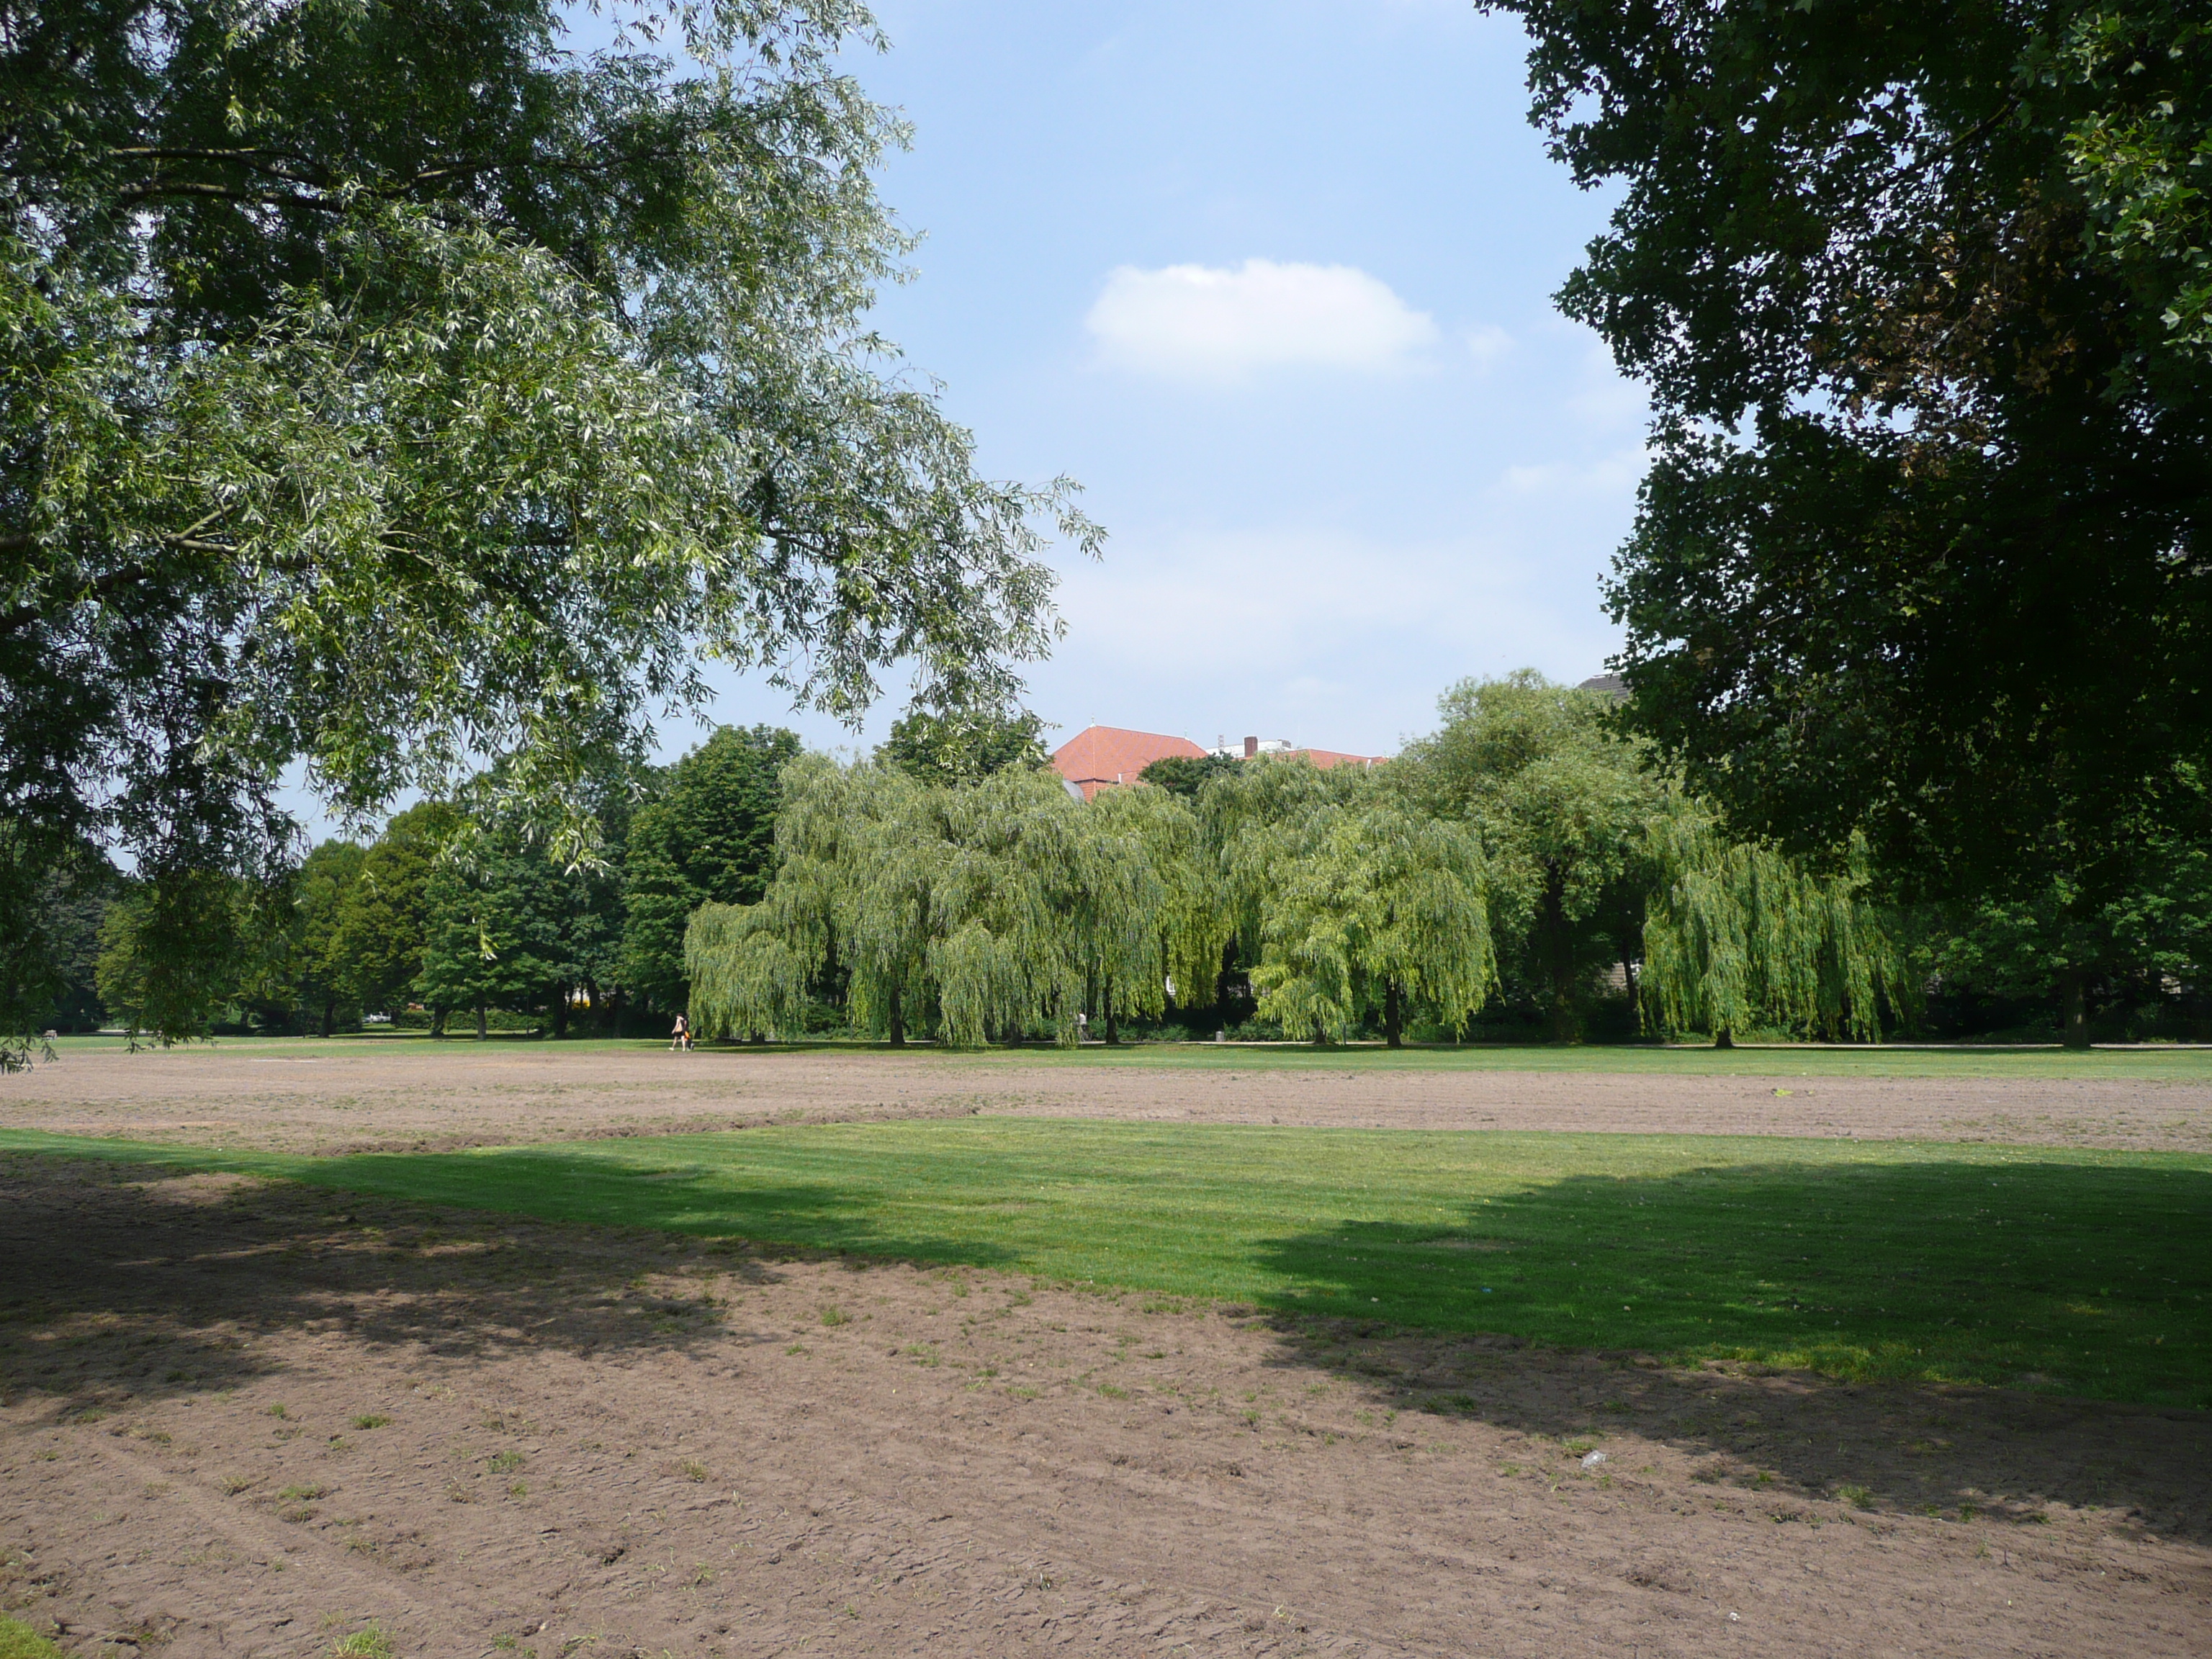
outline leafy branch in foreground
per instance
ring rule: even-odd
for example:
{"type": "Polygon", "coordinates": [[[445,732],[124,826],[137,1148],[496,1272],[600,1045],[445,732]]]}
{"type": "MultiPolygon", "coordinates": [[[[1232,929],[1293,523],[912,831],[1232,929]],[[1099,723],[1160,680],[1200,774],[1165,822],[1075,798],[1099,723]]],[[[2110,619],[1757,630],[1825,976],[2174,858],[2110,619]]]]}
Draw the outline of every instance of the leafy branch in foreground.
{"type": "MultiPolygon", "coordinates": [[[[586,57],[563,51],[560,14],[534,0],[420,6],[317,0],[269,12],[216,0],[18,7],[1,34],[0,305],[0,808],[41,861],[93,842],[118,846],[147,885],[150,918],[186,915],[210,872],[267,884],[290,864],[294,831],[274,783],[295,762],[341,817],[363,822],[404,790],[523,817],[556,860],[594,859],[593,788],[647,751],[657,717],[702,704],[702,655],[763,675],[806,705],[857,718],[895,663],[981,703],[1004,700],[1056,635],[1047,538],[1097,546],[1065,482],[1034,489],[977,477],[970,441],[863,325],[872,293],[910,246],[872,191],[872,168],[904,132],[842,69],[840,52],[878,40],[866,11],[839,0],[744,0],[620,12],[617,46],[586,57]],[[639,47],[665,33],[683,55],[639,47]]],[[[194,1030],[181,990],[152,1003],[165,1036],[194,1030]]],[[[192,975],[190,926],[149,933],[192,975]]],[[[9,961],[11,1008],[40,969],[9,961]]]]}
{"type": "Polygon", "coordinates": [[[2201,5],[2177,0],[1668,0],[1624,7],[1566,0],[1496,0],[1528,25],[1533,118],[1581,185],[1616,191],[1617,208],[1559,296],[1654,395],[1653,465],[1609,595],[1632,700],[1624,715],[1744,837],[1815,855],[1863,835],[1893,897],[2038,908],[2056,891],[2071,896],[2054,939],[2084,937],[2166,836],[2207,834],[2198,776],[2212,748],[2204,617],[2212,590],[2204,528],[2212,483],[2212,37],[2201,5]]]}

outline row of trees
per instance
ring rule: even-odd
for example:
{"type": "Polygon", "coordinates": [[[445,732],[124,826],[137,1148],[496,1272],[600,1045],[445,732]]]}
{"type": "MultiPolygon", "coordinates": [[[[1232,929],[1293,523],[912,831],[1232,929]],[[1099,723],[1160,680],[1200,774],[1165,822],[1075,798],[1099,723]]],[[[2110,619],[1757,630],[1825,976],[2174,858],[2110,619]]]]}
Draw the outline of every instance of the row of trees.
{"type": "MultiPolygon", "coordinates": [[[[1097,547],[1064,483],[1033,490],[977,477],[969,437],[890,362],[865,313],[910,245],[870,182],[903,129],[845,72],[875,26],[843,0],[617,6],[614,45],[580,56],[547,7],[312,0],[241,26],[217,0],[62,0],[0,40],[0,1069],[82,984],[118,848],[132,870],[114,981],[152,1030],[179,1036],[283,966],[294,826],[276,793],[295,765],[350,819],[414,794],[461,801],[577,868],[611,867],[603,783],[647,753],[656,711],[704,704],[702,654],[763,672],[812,708],[855,716],[888,665],[911,664],[948,704],[1001,702],[1056,635],[1043,526],[1097,547]]],[[[1792,911],[1775,884],[1870,869],[1936,983],[2060,998],[2071,1041],[2122,982],[2161,995],[2205,961],[2212,737],[2204,514],[2212,500],[2212,33],[2182,0],[2005,3],[1483,0],[1527,26],[1534,119],[1577,179],[1618,204],[1560,296],[1653,395],[1652,466],[1611,593],[1634,729],[1728,828],[1613,836],[1611,808],[1557,821],[1557,844],[1485,845],[1499,986],[1557,989],[1594,939],[1613,951],[1674,915],[1715,982],[1757,986],[1787,939],[1839,934],[1819,887],[1792,911]],[[1668,841],[1738,850],[1685,887],[1649,876],[1668,841]],[[1771,938],[1729,928],[1752,912],[1797,918],[1771,938]]],[[[1572,759],[1507,769],[1438,819],[1462,823],[1568,782],[1572,759]]]]}
{"type": "Polygon", "coordinates": [[[1375,772],[1222,761],[1160,763],[1144,787],[1073,801],[1046,769],[1033,718],[915,711],[866,764],[839,765],[773,728],[725,729],[674,766],[627,773],[597,793],[598,860],[569,864],[513,821],[477,823],[450,803],[423,803],[396,816],[370,844],[327,841],[273,886],[216,876],[194,901],[205,969],[179,979],[145,937],[163,921],[149,890],[88,860],[46,892],[46,931],[66,945],[62,988],[44,1021],[82,1029],[109,1017],[154,1032],[237,1025],[330,1032],[372,1011],[518,1014],[546,1029],[633,1027],[689,1007],[702,1030],[748,1036],[848,1029],[896,1041],[926,1032],[963,1043],[1170,1019],[1330,1037],[1486,1030],[1573,1037],[1768,1030],[1865,1036],[1917,1012],[1942,1030],[2045,1029],[2081,998],[2113,1033],[2173,1012],[2212,953],[2212,846],[2175,837],[2164,865],[2084,920],[2078,904],[1908,902],[1857,842],[1815,863],[1731,836],[1714,809],[1664,775],[1612,698],[1522,674],[1448,692],[1437,731],[1375,772]]]}
{"type": "Polygon", "coordinates": [[[787,771],[775,879],[757,902],[702,906],[687,936],[694,1024],[706,1035],[788,1036],[810,1028],[823,1000],[842,1003],[854,1030],[896,1042],[925,1030],[959,1046],[1035,1035],[1071,1042],[1086,1018],[1111,1040],[1123,1021],[1217,1008],[1249,987],[1251,1015],[1286,1034],[1328,1041],[1376,1029],[1395,1046],[1413,1024],[1457,1034],[1498,994],[1534,1001],[1553,1036],[1578,1035],[1596,976],[1612,964],[1654,1027],[1728,1032],[1756,1025],[1869,1036],[1906,998],[1899,953],[1865,903],[1863,868],[1807,871],[1772,851],[1729,842],[1707,810],[1650,769],[1641,745],[1616,735],[1609,699],[1523,676],[1461,686],[1444,699],[1443,728],[1390,766],[1322,771],[1301,761],[1161,767],[1150,787],[1107,791],[1086,805],[1040,772],[1012,765],[973,782],[933,781],[896,765],[807,757],[787,771]]]}
{"type": "Polygon", "coordinates": [[[871,763],[842,767],[773,728],[725,729],[676,765],[631,773],[599,792],[599,860],[570,866],[513,823],[477,825],[448,803],[410,807],[368,845],[326,841],[273,889],[231,878],[195,902],[222,925],[200,940],[222,969],[174,981],[143,937],[161,919],[146,890],[88,860],[46,894],[48,932],[66,944],[62,988],[45,1022],[82,1030],[110,1016],[149,1030],[236,1026],[332,1031],[374,1011],[519,1014],[547,1029],[629,1027],[691,1007],[704,1030],[763,1034],[849,1029],[881,1036],[1065,1035],[1080,1013],[1110,1036],[1129,1021],[1237,1024],[1327,1037],[1486,1029],[1571,1037],[1769,1029],[1863,1036],[1917,1010],[1948,1031],[2047,1026],[2085,979],[2107,1023],[2171,1012],[2212,947],[2212,848],[2176,842],[2167,864],[2083,927],[2065,904],[1906,904],[1856,843],[1816,865],[1730,836],[1714,811],[1661,774],[1610,698],[1522,675],[1454,688],[1437,732],[1376,772],[1221,761],[1160,763],[1142,788],[1073,803],[1047,772],[1032,719],[919,711],[899,721],[871,763]]]}
{"type": "Polygon", "coordinates": [[[601,856],[589,864],[562,862],[544,840],[513,822],[477,824],[449,803],[423,802],[393,817],[371,844],[326,840],[280,882],[264,884],[216,875],[197,901],[203,959],[186,1005],[164,977],[164,957],[143,938],[157,911],[149,888],[94,865],[48,892],[48,931],[72,941],[63,990],[46,1018],[55,1024],[85,1026],[110,1017],[149,1032],[202,1031],[227,1024],[330,1032],[371,1012],[394,1012],[419,1003],[441,1024],[447,1011],[472,1011],[481,1030],[491,1009],[524,1014],[559,1032],[580,1012],[600,1025],[681,1010],[688,995],[682,945],[690,915],[704,902],[757,899],[769,880],[782,769],[799,754],[797,738],[786,730],[723,728],[675,765],[627,772],[599,791],[594,806],[601,856]]]}

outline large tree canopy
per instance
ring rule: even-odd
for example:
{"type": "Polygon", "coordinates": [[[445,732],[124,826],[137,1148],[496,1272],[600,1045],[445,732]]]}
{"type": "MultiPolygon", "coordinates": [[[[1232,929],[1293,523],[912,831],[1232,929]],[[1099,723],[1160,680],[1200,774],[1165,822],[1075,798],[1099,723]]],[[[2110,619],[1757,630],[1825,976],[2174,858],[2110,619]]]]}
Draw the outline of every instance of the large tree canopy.
{"type": "Polygon", "coordinates": [[[958,1048],[1044,1031],[1065,1044],[1078,1041],[1079,1016],[1160,1015],[1173,978],[1183,1005],[1208,1002],[1227,927],[1205,872],[1198,823],[1186,803],[1164,791],[1133,791],[1109,806],[1072,799],[1054,777],[1012,766],[969,785],[927,785],[900,767],[870,763],[847,767],[810,755],[787,769],[775,879],[756,905],[702,904],[686,933],[693,1026],[702,1035],[782,1036],[802,1030],[810,990],[833,971],[841,978],[853,1030],[898,1042],[927,1030],[958,1048]]]}
{"type": "Polygon", "coordinates": [[[2060,881],[2093,906],[2118,890],[2143,847],[2202,800],[2189,775],[2212,732],[2206,615],[2212,582],[2202,526],[2212,486],[2212,34],[2200,6],[2173,0],[1805,0],[1784,6],[1759,0],[1498,0],[1528,23],[1535,118],[1583,185],[1616,184],[1621,204],[1562,295],[1566,310],[1601,331],[1624,369],[1649,381],[1658,410],[1655,462],[1613,594],[1638,726],[1746,833],[1832,850],[1863,830],[1892,878],[1951,896],[2060,881]]]}
{"type": "Polygon", "coordinates": [[[1619,964],[1632,994],[1649,872],[1644,846],[1648,825],[1665,797],[1664,783],[1649,767],[1648,746],[1623,737],[1615,726],[1613,698],[1603,692],[1554,684],[1524,669],[1500,679],[1462,681],[1439,698],[1439,730],[1412,744],[1395,764],[1408,791],[1432,811],[1473,825],[1488,857],[1488,899],[1506,974],[1541,1005],[1552,1036],[1571,1039],[1580,1027],[1579,1000],[1595,970],[1619,964]]]}
{"type": "Polygon", "coordinates": [[[814,707],[855,715],[896,660],[972,698],[1003,697],[1054,633],[1038,512],[1087,545],[1096,537],[1058,485],[1040,493],[977,478],[967,435],[895,372],[862,313],[907,245],[872,191],[871,168],[902,131],[838,66],[841,50],[875,40],[868,15],[846,0],[728,0],[628,15],[622,45],[587,57],[563,50],[560,9],[538,0],[310,0],[276,9],[233,0],[0,0],[0,808],[14,826],[9,860],[50,864],[70,842],[119,842],[146,880],[141,938],[189,957],[203,872],[266,872],[289,838],[272,786],[295,761],[342,814],[363,816],[404,789],[460,799],[475,777],[553,821],[557,856],[589,853],[591,779],[641,753],[656,713],[702,701],[701,653],[763,674],[814,707]]]}
{"type": "Polygon", "coordinates": [[[1201,795],[1231,913],[1240,920],[1259,1014],[1291,1035],[1339,1042],[1374,1018],[1391,1048],[1401,1046],[1406,1014],[1413,1008],[1458,1033],[1483,1004],[1496,979],[1486,861],[1480,836],[1468,824],[1429,813],[1413,799],[1395,769],[1317,769],[1302,757],[1243,763],[1240,775],[1212,781],[1201,795]]]}
{"type": "Polygon", "coordinates": [[[648,798],[630,820],[626,848],[621,981],[623,993],[641,1008],[671,1014],[688,1006],[689,988],[684,964],[684,935],[691,914],[701,903],[748,904],[762,897],[773,874],[776,814],[782,801],[781,772],[800,754],[798,738],[785,729],[719,727],[705,743],[650,780],[648,798]]]}
{"type": "Polygon", "coordinates": [[[1601,975],[1617,971],[1641,1027],[1658,1035],[1707,1030],[1724,1043],[1746,1029],[1878,1037],[1884,1000],[1894,1015],[1903,998],[1901,957],[1889,920],[1867,903],[1863,854],[1840,873],[1812,868],[1770,843],[1732,838],[1711,807],[1652,764],[1650,745],[1620,731],[1621,709],[1612,694],[1553,684],[1526,669],[1497,680],[1461,682],[1439,699],[1439,730],[1411,745],[1390,768],[1396,788],[1443,819],[1464,821],[1486,854],[1491,921],[1506,987],[1537,1000],[1553,1037],[1576,1038],[1601,975]]]}

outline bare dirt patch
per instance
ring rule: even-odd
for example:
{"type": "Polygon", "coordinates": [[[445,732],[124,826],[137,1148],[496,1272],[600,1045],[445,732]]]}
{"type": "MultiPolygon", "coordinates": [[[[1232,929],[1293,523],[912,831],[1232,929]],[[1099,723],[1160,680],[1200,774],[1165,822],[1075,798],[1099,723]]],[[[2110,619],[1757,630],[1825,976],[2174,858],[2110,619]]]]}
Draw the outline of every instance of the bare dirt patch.
{"type": "Polygon", "coordinates": [[[2204,1417],[1976,1391],[1838,1387],[1804,1376],[1686,1370],[1343,1323],[1284,1328],[1233,1310],[1096,1293],[988,1273],[763,1256],[738,1246],[366,1202],[284,1185],[13,1158],[0,1170],[0,1604],[79,1653],[316,1656],[373,1620],[401,1655],[1161,1652],[1465,1655],[2174,1654],[2203,1650],[2212,1629],[2212,1426],[2204,1417]]]}
{"type": "Polygon", "coordinates": [[[1818,1077],[1339,1067],[1170,1066],[1121,1063],[1103,1055],[1037,1065],[1013,1057],[842,1052],[576,1048],[549,1042],[307,1044],[290,1056],[277,1044],[223,1044],[164,1052],[76,1051],[27,1074],[0,1079],[0,1127],[301,1152],[415,1150],[741,1128],[758,1124],[982,1113],[1286,1125],[1859,1137],[2197,1151],[2212,1150],[2212,1085],[2125,1079],[1818,1077]]]}

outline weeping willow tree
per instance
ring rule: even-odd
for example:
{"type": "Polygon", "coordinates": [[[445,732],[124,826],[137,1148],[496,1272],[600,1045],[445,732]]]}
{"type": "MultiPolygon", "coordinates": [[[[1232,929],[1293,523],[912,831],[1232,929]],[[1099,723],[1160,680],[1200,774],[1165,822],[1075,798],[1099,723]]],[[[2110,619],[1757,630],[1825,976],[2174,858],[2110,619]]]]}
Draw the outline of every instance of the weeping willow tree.
{"type": "Polygon", "coordinates": [[[1735,1032],[1755,1026],[1780,1027],[1802,1034],[1879,1040],[1881,1000],[1902,1008],[1911,994],[1901,954],[1864,898],[1869,879],[1863,848],[1858,846],[1840,873],[1816,875],[1767,846],[1729,840],[1709,810],[1679,801],[1650,823],[1646,842],[1655,875],[1647,900],[1644,939],[1644,1006],[1646,1022],[1665,1031],[1706,1030],[1723,1047],[1731,1046],[1735,1032]]]}
{"type": "Polygon", "coordinates": [[[970,787],[939,787],[924,792],[917,831],[902,855],[929,875],[924,993],[934,1000],[939,1036],[951,1047],[973,1048],[1042,1023],[1065,1045],[1077,1042],[1085,985],[1080,939],[1088,889],[1098,876],[1077,805],[1056,780],[1025,771],[997,773],[970,787]]]}
{"type": "Polygon", "coordinates": [[[1233,923],[1223,886],[1206,850],[1200,818],[1184,799],[1166,789],[1148,787],[1105,790],[1085,809],[1086,826],[1103,871],[1148,882],[1146,890],[1115,892],[1104,881],[1093,889],[1099,899],[1084,930],[1091,1006],[1104,1024],[1107,1041],[1116,1042],[1122,1017],[1161,1017],[1170,1001],[1185,1009],[1210,1005],[1233,923]]]}
{"type": "Polygon", "coordinates": [[[701,907],[686,935],[693,1024],[703,1036],[787,1036],[801,1029],[810,991],[833,967],[842,972],[852,1028],[901,1044],[910,1031],[933,1027],[948,1045],[971,1048],[1041,1028],[1072,1045],[1087,1004],[1114,1018],[1162,1012],[1166,980],[1224,933],[1224,924],[1207,924],[1203,886],[1188,872],[1199,844],[1194,821],[1180,802],[1115,802],[1101,809],[1070,799],[1055,779],[1012,769],[960,787],[926,785],[900,769],[808,757],[786,772],[787,802],[777,827],[778,876],[759,904],[701,907]]]}
{"type": "Polygon", "coordinates": [[[915,942],[896,940],[880,929],[870,933],[864,950],[848,883],[853,871],[876,865],[920,787],[902,772],[874,767],[843,768],[817,754],[791,762],[781,775],[785,798],[775,824],[776,874],[763,900],[752,904],[703,903],[690,916],[684,945],[691,1025],[701,1035],[785,1038],[803,1032],[811,987],[837,957],[849,973],[852,997],[874,1018],[884,1008],[885,985],[896,986],[919,951],[915,942]]]}
{"type": "Polygon", "coordinates": [[[1478,836],[1468,825],[1423,813],[1403,800],[1386,775],[1341,769],[1324,775],[1303,760],[1268,764],[1207,791],[1227,883],[1251,956],[1259,1013],[1319,1041],[1340,1041],[1369,1018],[1380,1016],[1389,1045],[1401,1047],[1407,1011],[1420,1006],[1457,1031],[1478,1012],[1496,980],[1483,854],[1478,836]]]}

